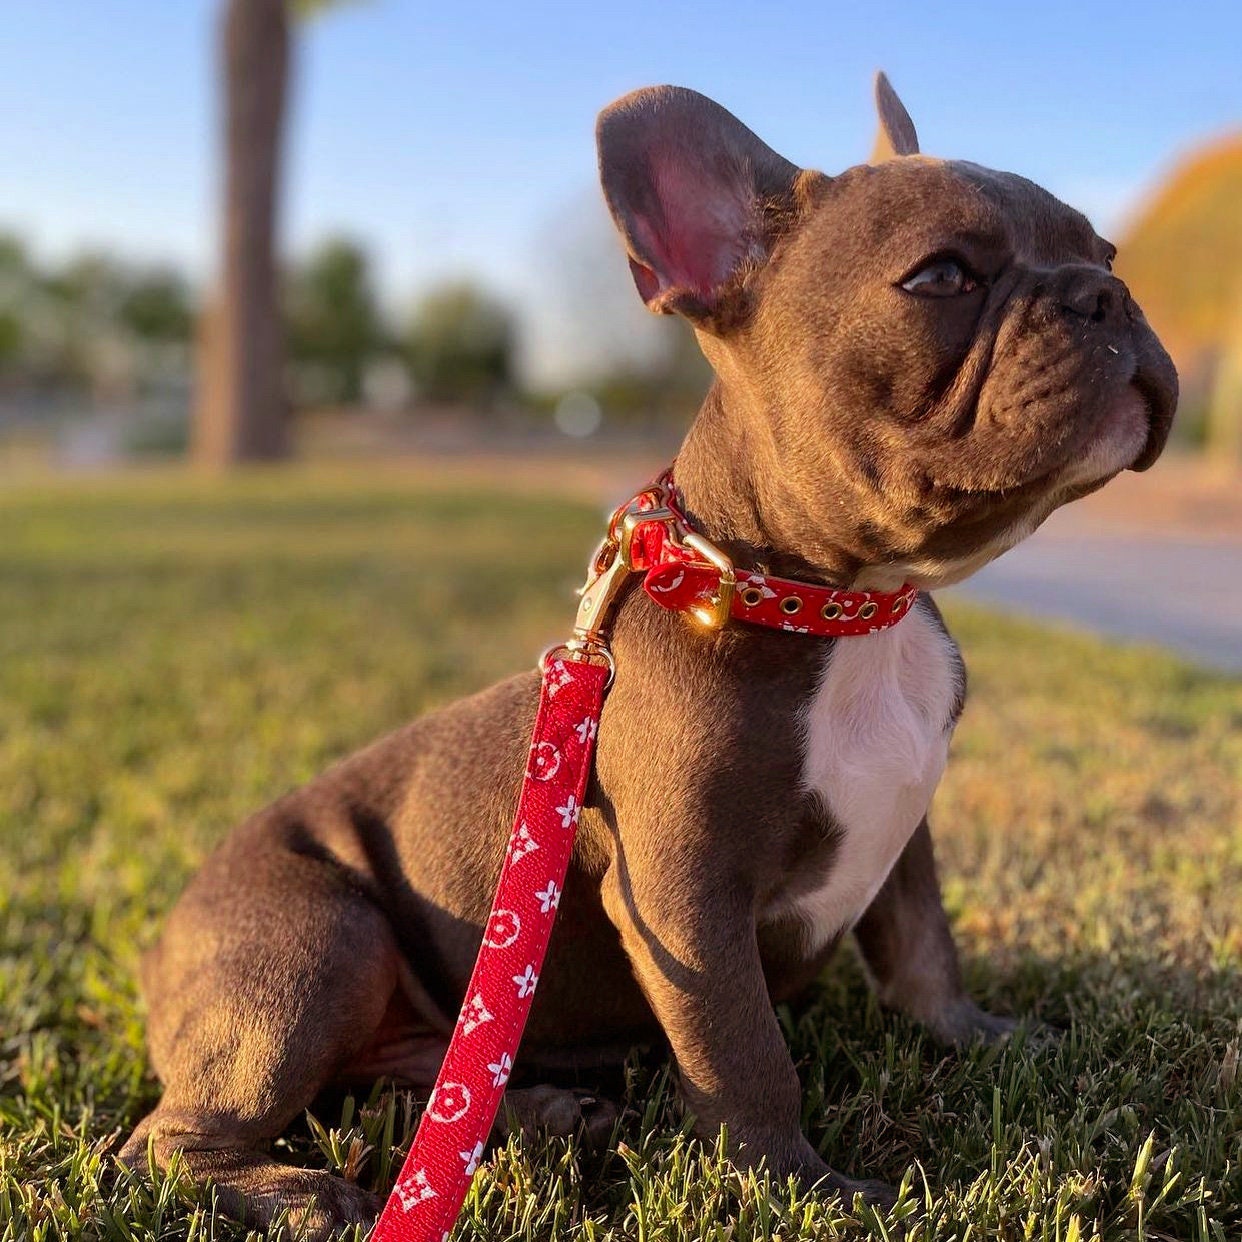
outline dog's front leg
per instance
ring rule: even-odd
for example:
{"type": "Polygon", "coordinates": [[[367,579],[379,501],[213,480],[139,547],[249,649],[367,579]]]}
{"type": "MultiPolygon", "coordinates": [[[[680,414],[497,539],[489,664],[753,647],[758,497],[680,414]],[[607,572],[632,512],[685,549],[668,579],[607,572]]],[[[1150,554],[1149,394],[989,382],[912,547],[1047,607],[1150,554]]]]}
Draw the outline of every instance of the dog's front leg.
{"type": "Polygon", "coordinates": [[[965,991],[957,952],[941,897],[929,827],[925,817],[910,839],[880,891],[855,928],[856,938],[880,1002],[925,1024],[940,1041],[957,1045],[976,1039],[995,1040],[1015,1029],[1013,1019],[995,1016],[979,1008],[965,991]]]}
{"type": "MultiPolygon", "coordinates": [[[[794,1174],[804,1185],[839,1190],[848,1201],[856,1191],[873,1201],[888,1201],[892,1192],[881,1182],[857,1182],[833,1172],[800,1132],[800,1084],[768,996],[756,937],[753,898],[739,881],[731,882],[719,860],[665,856],[628,858],[621,847],[602,884],[605,907],[618,930],[637,977],[669,1041],[677,1064],[682,1090],[702,1135],[727,1127],[730,1145],[740,1162],[751,1168],[762,1163],[779,1179],[794,1174]]],[[[647,833],[647,841],[677,841],[676,830],[647,833]]],[[[680,854],[688,846],[683,833],[680,854]]]]}

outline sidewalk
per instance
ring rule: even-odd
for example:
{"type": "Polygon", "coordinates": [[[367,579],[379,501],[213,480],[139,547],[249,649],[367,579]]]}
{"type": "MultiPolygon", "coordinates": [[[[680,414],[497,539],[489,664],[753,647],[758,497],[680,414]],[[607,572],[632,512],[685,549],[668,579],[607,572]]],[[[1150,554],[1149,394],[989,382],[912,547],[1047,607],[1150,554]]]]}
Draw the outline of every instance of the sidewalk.
{"type": "Polygon", "coordinates": [[[1170,459],[1144,475],[1124,474],[1096,494],[1055,513],[1034,536],[946,595],[957,595],[1032,615],[1071,622],[1121,638],[1159,643],[1194,660],[1220,668],[1242,671],[1242,479],[1207,475],[1195,463],[1170,459]]]}

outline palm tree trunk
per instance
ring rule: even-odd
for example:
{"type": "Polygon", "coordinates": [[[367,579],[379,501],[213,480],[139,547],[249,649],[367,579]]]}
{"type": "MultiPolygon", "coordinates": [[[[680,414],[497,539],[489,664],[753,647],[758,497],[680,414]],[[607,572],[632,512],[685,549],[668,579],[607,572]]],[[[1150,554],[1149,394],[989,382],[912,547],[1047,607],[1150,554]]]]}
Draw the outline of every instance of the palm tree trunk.
{"type": "Polygon", "coordinates": [[[278,458],[287,455],[289,442],[283,378],[283,345],[278,305],[275,228],[289,51],[289,24],[285,0],[225,0],[221,33],[221,63],[224,92],[224,203],[217,292],[205,313],[200,343],[193,449],[197,462],[219,469],[238,462],[278,458]]]}

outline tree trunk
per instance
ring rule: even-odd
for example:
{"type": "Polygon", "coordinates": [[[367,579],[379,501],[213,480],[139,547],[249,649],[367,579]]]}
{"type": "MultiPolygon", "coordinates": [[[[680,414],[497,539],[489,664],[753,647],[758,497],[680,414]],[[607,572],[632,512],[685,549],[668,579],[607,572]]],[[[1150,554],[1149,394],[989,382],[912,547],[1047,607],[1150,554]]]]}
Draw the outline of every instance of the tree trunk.
{"type": "Polygon", "coordinates": [[[1210,461],[1223,471],[1230,472],[1242,469],[1242,286],[1238,292],[1229,330],[1223,343],[1215,378],[1209,398],[1206,428],[1206,450],[1210,461]]]}
{"type": "Polygon", "coordinates": [[[289,26],[285,0],[225,0],[221,33],[221,65],[224,96],[224,184],[222,229],[217,290],[205,312],[200,340],[193,445],[195,460],[217,470],[238,462],[279,458],[287,455],[289,440],[283,378],[283,345],[278,302],[275,227],[289,50],[289,26]]]}

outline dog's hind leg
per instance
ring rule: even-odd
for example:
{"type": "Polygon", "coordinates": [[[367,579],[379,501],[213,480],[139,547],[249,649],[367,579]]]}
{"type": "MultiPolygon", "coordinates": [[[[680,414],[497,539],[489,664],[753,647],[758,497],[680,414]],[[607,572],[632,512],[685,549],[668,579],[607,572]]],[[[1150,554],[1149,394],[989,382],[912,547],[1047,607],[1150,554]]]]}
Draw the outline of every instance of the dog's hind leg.
{"type": "Polygon", "coordinates": [[[275,1161],[263,1150],[349,1062],[365,1052],[399,983],[399,953],[386,919],[349,875],[320,852],[300,852],[270,838],[257,848],[254,836],[245,850],[227,847],[211,859],[174,911],[162,940],[144,967],[152,1059],[166,1090],[158,1106],[135,1130],[120,1155],[126,1164],[144,1166],[149,1143],[157,1163],[165,1167],[177,1151],[195,1182],[214,1182],[223,1211],[263,1230],[282,1214],[312,1238],[349,1224],[370,1224],[379,1209],[375,1196],[327,1172],[300,1169],[275,1161]]]}

